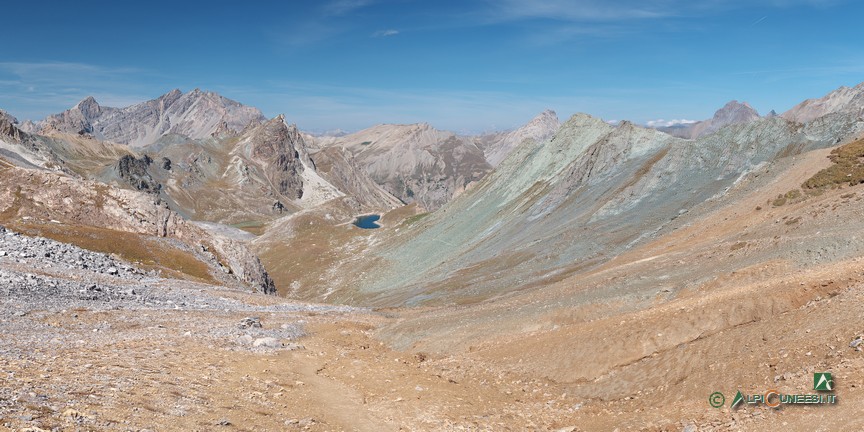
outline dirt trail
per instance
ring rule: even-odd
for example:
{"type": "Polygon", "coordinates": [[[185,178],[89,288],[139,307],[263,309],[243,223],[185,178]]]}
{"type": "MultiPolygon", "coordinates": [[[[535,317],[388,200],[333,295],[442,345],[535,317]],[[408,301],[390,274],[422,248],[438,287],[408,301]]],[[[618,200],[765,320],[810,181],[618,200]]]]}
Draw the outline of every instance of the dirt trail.
{"type": "Polygon", "coordinates": [[[376,432],[397,431],[399,428],[390,423],[382,421],[371,414],[368,407],[364,405],[364,396],[355,390],[340,382],[319,375],[320,371],[326,368],[326,364],[318,360],[311,360],[302,354],[297,354],[291,357],[297,364],[296,368],[303,382],[311,388],[310,392],[315,404],[321,411],[322,416],[329,419],[329,423],[346,431],[363,431],[376,432]]]}

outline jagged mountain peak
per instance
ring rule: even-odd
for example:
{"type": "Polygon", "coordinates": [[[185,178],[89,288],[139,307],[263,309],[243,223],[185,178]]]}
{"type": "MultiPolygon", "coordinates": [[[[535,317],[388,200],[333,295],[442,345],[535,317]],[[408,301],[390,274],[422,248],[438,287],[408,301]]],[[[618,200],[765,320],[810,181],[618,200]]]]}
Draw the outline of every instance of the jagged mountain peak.
{"type": "Polygon", "coordinates": [[[292,136],[294,140],[303,139],[301,132],[295,123],[289,123],[286,119],[284,114],[280,114],[262,123],[255,128],[251,129],[250,135],[254,135],[256,133],[266,132],[273,133],[285,133],[292,136]],[[257,128],[258,132],[254,132],[257,128]]]}
{"type": "Polygon", "coordinates": [[[727,103],[721,108],[717,110],[712,118],[713,124],[711,129],[715,131],[724,126],[732,124],[745,123],[760,118],[758,113],[748,102],[740,102],[736,100],[732,100],[727,103]]]}
{"type": "Polygon", "coordinates": [[[547,108],[543,111],[534,117],[529,123],[532,123],[540,121],[559,121],[556,111],[547,108]]]}
{"type": "Polygon", "coordinates": [[[164,105],[167,106],[171,104],[179,99],[184,95],[182,91],[178,89],[173,89],[173,90],[163,95],[156,99],[158,101],[164,105]]]}
{"type": "Polygon", "coordinates": [[[835,113],[861,116],[864,112],[864,81],[854,87],[842,86],[832,91],[820,98],[808,99],[795,106],[781,115],[782,118],[800,123],[807,123],[820,117],[835,113]]]}
{"type": "Polygon", "coordinates": [[[96,118],[100,115],[102,111],[102,107],[96,100],[93,96],[89,96],[77,103],[73,109],[81,112],[85,120],[90,121],[96,118]]]}
{"type": "Polygon", "coordinates": [[[0,139],[5,138],[11,139],[13,141],[20,141],[22,133],[17,126],[17,119],[0,109],[0,139]]]}
{"type": "Polygon", "coordinates": [[[7,111],[0,109],[0,120],[6,119],[4,120],[8,122],[8,123],[13,124],[17,124],[18,122],[17,118],[8,113],[7,111]]]}
{"type": "Polygon", "coordinates": [[[537,115],[524,125],[517,129],[510,132],[493,134],[478,139],[480,147],[483,147],[485,156],[490,165],[496,166],[507,157],[507,156],[515,147],[527,140],[535,142],[540,142],[548,140],[559,128],[561,124],[555,111],[547,109],[537,115]]]}
{"type": "Polygon", "coordinates": [[[712,134],[727,126],[752,122],[761,118],[759,114],[748,102],[735,100],[731,100],[715,112],[711,119],[687,124],[682,124],[657,128],[657,129],[677,137],[689,139],[693,139],[712,134]]]}
{"type": "Polygon", "coordinates": [[[555,111],[550,109],[546,109],[540,113],[525,125],[521,127],[535,127],[539,125],[553,125],[555,129],[560,125],[560,121],[555,111]]]}
{"type": "Polygon", "coordinates": [[[197,88],[185,94],[177,88],[155,99],[122,108],[101,107],[93,97],[86,98],[67,111],[48,117],[37,125],[40,132],[47,133],[53,132],[88,135],[98,139],[141,147],[155,142],[166,135],[179,135],[194,139],[206,139],[211,137],[240,133],[251,124],[259,124],[266,119],[257,108],[246,106],[213,92],[205,92],[197,88]]]}
{"type": "Polygon", "coordinates": [[[75,108],[81,109],[85,109],[92,106],[99,106],[99,104],[96,99],[92,96],[87,96],[87,97],[78,102],[75,106],[75,108]]]}
{"type": "Polygon", "coordinates": [[[755,113],[758,117],[758,113],[748,102],[744,101],[732,100],[727,102],[723,107],[715,112],[715,117],[719,113],[734,111],[743,111],[749,113],[755,113]]]}

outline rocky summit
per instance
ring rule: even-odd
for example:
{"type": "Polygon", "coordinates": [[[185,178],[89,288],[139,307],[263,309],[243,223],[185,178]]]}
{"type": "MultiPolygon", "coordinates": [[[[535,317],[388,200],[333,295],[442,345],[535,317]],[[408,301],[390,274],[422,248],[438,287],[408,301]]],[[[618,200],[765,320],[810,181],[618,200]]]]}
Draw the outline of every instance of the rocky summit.
{"type": "Polygon", "coordinates": [[[761,117],[756,110],[746,102],[740,102],[734,100],[729,102],[720,109],[715,112],[714,116],[710,119],[693,123],[664,127],[659,129],[674,136],[690,139],[700,138],[700,137],[714,133],[727,126],[738,124],[742,124],[757,120],[761,117]]]}
{"type": "Polygon", "coordinates": [[[583,430],[761,430],[788,429],[857,430],[857,415],[847,409],[864,404],[862,373],[864,222],[864,123],[860,85],[803,102],[785,113],[761,116],[746,102],[730,101],[710,119],[680,127],[654,129],[578,113],[562,121],[549,109],[515,129],[471,136],[440,130],[429,124],[382,124],[351,133],[313,136],[283,114],[267,119],[259,111],[208,91],[174,92],[124,108],[103,107],[91,96],[66,111],[31,124],[0,111],[0,359],[6,385],[0,387],[0,425],[11,430],[583,430]],[[728,408],[738,389],[754,394],[773,389],[784,394],[831,394],[843,401],[838,406],[728,408]],[[811,391],[815,374],[832,373],[835,388],[811,391]]]}
{"type": "Polygon", "coordinates": [[[139,147],[143,147],[169,135],[178,135],[195,139],[206,138],[214,134],[240,132],[251,124],[258,124],[266,120],[257,108],[248,107],[214,93],[195,89],[187,93],[175,89],[153,100],[123,108],[102,107],[93,97],[87,97],[72,108],[60,114],[49,116],[35,125],[36,130],[43,134],[64,133],[91,136],[98,139],[139,147]]]}

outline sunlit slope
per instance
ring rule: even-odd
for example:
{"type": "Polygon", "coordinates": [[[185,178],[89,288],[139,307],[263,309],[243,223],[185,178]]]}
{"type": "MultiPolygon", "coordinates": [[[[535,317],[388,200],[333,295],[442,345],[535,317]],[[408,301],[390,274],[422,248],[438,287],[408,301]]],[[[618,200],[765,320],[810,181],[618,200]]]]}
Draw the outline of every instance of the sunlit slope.
{"type": "Polygon", "coordinates": [[[763,163],[810,149],[827,147],[863,128],[860,120],[846,115],[829,115],[806,125],[775,118],[730,127],[697,140],[684,140],[626,123],[614,127],[596,118],[579,114],[568,120],[550,142],[521,145],[489,176],[437,212],[375,246],[372,253],[377,263],[364,271],[358,293],[346,292],[343,300],[383,305],[452,302],[470,303],[531,286],[553,282],[606,261],[676,225],[676,218],[701,202],[720,199],[740,177],[763,163]]]}

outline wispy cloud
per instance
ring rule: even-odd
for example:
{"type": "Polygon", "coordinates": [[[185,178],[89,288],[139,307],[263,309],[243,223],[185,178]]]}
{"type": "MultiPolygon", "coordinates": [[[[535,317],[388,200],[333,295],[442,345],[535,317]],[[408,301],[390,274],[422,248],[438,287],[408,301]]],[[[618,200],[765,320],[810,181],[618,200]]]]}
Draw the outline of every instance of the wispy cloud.
{"type": "Polygon", "coordinates": [[[345,15],[375,3],[371,0],[337,0],[325,4],[323,8],[325,14],[338,16],[341,15],[345,15]]]}
{"type": "Polygon", "coordinates": [[[660,119],[655,120],[650,120],[644,123],[645,125],[652,128],[665,127],[693,124],[698,122],[696,120],[682,119],[674,119],[670,120],[660,119]]]}
{"type": "Polygon", "coordinates": [[[82,63],[47,61],[45,62],[0,62],[0,91],[7,106],[0,107],[12,111],[20,119],[39,119],[48,114],[65,110],[87,96],[94,96],[101,104],[109,106],[122,106],[148,99],[139,80],[141,75],[148,73],[138,68],[122,67],[109,67],[82,63]]]}
{"type": "Polygon", "coordinates": [[[850,77],[860,77],[864,72],[864,62],[860,63],[828,64],[821,66],[769,69],[743,71],[735,72],[734,75],[753,76],[761,76],[767,81],[779,81],[792,79],[809,78],[823,78],[828,77],[832,79],[850,77]]]}
{"type": "MultiPolygon", "coordinates": [[[[660,30],[664,31],[689,30],[698,23],[698,18],[706,18],[731,11],[756,7],[763,9],[801,7],[828,8],[851,0],[705,0],[701,1],[683,0],[621,0],[613,2],[602,0],[486,0],[484,7],[478,14],[479,22],[485,25],[504,25],[516,23],[533,24],[525,35],[525,42],[537,45],[559,44],[581,39],[616,37],[627,37],[644,32],[650,27],[652,32],[660,30]],[[663,22],[663,26],[656,26],[657,22],[663,22]]],[[[750,25],[754,26],[765,20],[768,16],[763,16],[750,25]]]]}
{"type": "Polygon", "coordinates": [[[768,16],[764,16],[755,21],[751,24],[751,27],[759,24],[764,21],[767,17],[768,16]]]}
{"type": "Polygon", "coordinates": [[[272,31],[271,34],[275,41],[281,45],[291,49],[314,48],[323,43],[338,37],[359,26],[358,21],[350,18],[362,9],[375,4],[374,0],[334,0],[314,8],[299,21],[290,26],[272,31]]]}
{"type": "Polygon", "coordinates": [[[515,21],[525,19],[540,18],[561,21],[612,21],[663,17],[672,14],[672,9],[666,7],[667,1],[635,1],[611,2],[599,0],[583,0],[579,1],[565,0],[543,0],[527,2],[523,0],[505,0],[491,3],[490,13],[494,19],[505,21],[515,21]]]}
{"type": "Polygon", "coordinates": [[[377,31],[372,34],[372,37],[388,37],[397,35],[401,32],[398,30],[393,29],[390,29],[386,30],[381,30],[377,31]]]}

